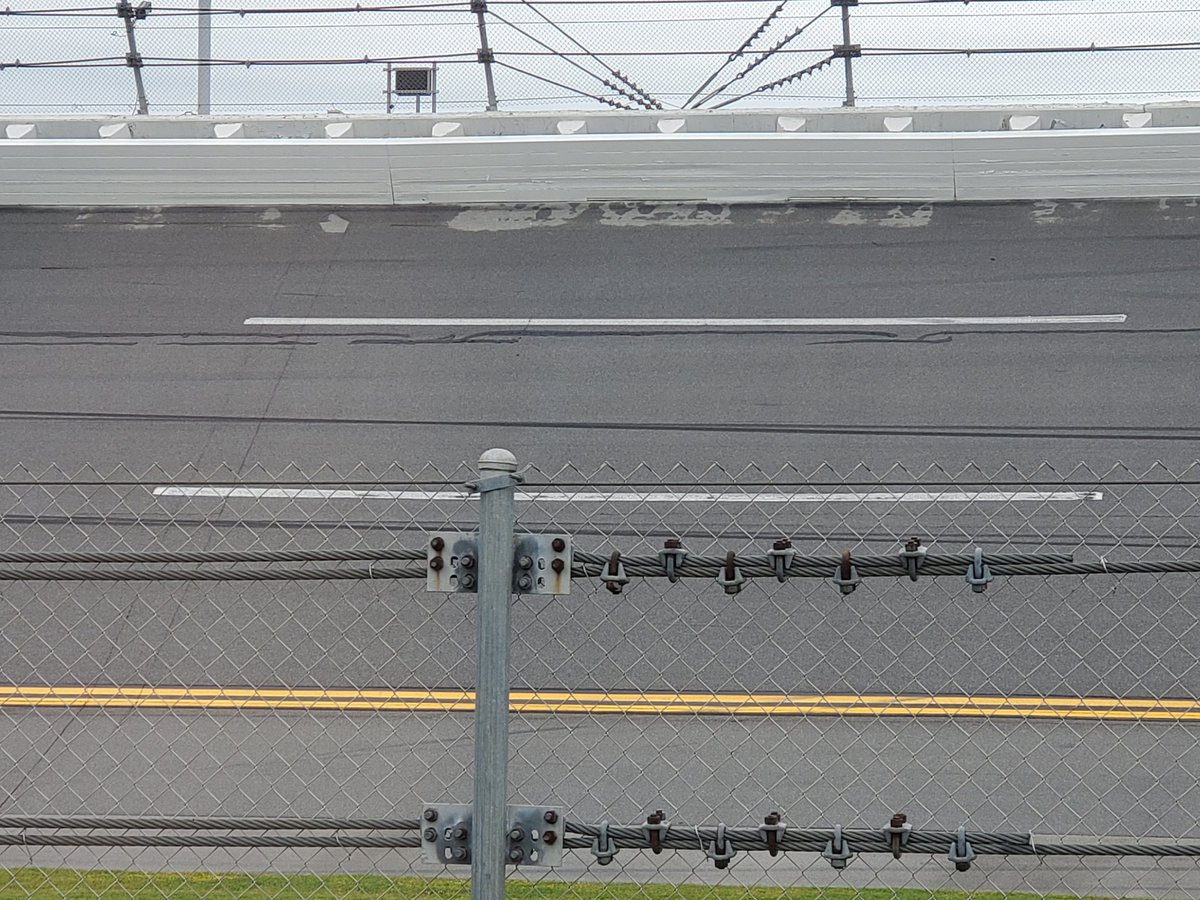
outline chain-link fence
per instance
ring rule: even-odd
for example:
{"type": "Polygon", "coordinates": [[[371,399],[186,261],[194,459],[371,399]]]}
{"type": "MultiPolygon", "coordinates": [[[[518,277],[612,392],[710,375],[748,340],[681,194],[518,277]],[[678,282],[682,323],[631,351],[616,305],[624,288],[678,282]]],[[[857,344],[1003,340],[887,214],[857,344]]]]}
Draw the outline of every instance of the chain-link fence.
{"type": "MultiPolygon", "coordinates": [[[[978,0],[970,5],[929,0],[765,0],[540,0],[493,0],[482,7],[500,109],[747,107],[1086,100],[1136,101],[1195,97],[1200,42],[1194,40],[1199,14],[1191,0],[978,0]]],[[[142,73],[150,112],[413,112],[422,103],[447,111],[482,110],[487,106],[479,7],[463,1],[336,5],[310,0],[281,5],[267,0],[211,7],[139,3],[79,7],[66,0],[33,0],[0,11],[0,110],[35,112],[134,112],[140,106],[133,73],[142,73]],[[396,95],[395,67],[438,71],[414,94],[396,95]]]]}
{"type": "MultiPolygon", "coordinates": [[[[597,882],[773,888],[821,886],[1017,891],[1084,896],[1200,897],[1200,606],[1199,469],[1134,471],[825,467],[812,471],[638,466],[634,469],[527,471],[516,495],[517,533],[569,541],[570,594],[521,594],[513,601],[508,766],[511,802],[562,808],[563,865],[514,870],[545,890],[592,896],[597,882]],[[767,853],[770,812],[779,812],[778,855],[767,853]]],[[[427,591],[435,548],[479,531],[480,502],[462,488],[476,476],[465,466],[357,472],[10,472],[0,484],[0,789],[0,878],[6,895],[98,894],[118,880],[110,871],[340,874],[342,882],[257,882],[269,892],[461,890],[461,868],[429,864],[418,849],[424,804],[472,801],[477,596],[446,580],[427,591]]],[[[450,566],[460,574],[477,572],[459,549],[450,566]]],[[[190,882],[210,891],[228,889],[215,877],[190,882]]]]}

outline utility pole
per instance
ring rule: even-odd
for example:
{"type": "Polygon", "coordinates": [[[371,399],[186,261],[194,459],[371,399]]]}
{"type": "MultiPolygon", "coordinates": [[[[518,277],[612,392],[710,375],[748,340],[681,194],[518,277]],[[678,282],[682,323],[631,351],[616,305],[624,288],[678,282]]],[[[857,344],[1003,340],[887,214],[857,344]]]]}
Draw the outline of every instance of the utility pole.
{"type": "Polygon", "coordinates": [[[844,60],[845,82],[845,107],[854,107],[856,99],[853,77],[853,58],[861,55],[861,47],[850,43],[850,7],[858,5],[859,0],[831,0],[832,5],[837,5],[841,7],[842,43],[834,48],[834,57],[840,57],[844,60]]]}
{"type": "Polygon", "coordinates": [[[487,96],[487,111],[496,111],[498,107],[493,77],[492,64],[494,60],[494,55],[488,43],[485,18],[487,7],[485,0],[471,0],[471,11],[477,15],[477,19],[480,38],[480,48],[478,52],[478,58],[484,67],[487,96]]]}
{"type": "Polygon", "coordinates": [[[198,7],[197,60],[197,115],[207,115],[211,113],[211,63],[212,51],[211,17],[212,0],[199,0],[198,7]]]}
{"type": "Polygon", "coordinates": [[[150,2],[141,2],[135,9],[128,0],[119,0],[116,9],[117,15],[124,20],[128,46],[126,61],[127,66],[133,68],[137,98],[137,114],[148,115],[148,104],[142,74],[143,61],[137,50],[134,29],[134,20],[144,20],[151,9],[150,2]]]}

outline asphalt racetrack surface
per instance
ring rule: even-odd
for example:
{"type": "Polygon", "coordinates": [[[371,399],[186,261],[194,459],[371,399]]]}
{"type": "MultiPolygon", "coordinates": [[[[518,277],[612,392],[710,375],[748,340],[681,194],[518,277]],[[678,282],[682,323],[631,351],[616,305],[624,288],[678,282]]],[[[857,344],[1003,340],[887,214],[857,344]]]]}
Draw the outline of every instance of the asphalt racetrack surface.
{"type": "MultiPolygon", "coordinates": [[[[1200,331],[1200,210],[1193,200],[940,206],[699,207],[625,204],[509,209],[0,210],[0,389],[1,549],[420,545],[429,529],[473,526],[471,501],[304,496],[169,496],[156,486],[313,478],[313,489],[412,489],[397,473],[421,474],[421,489],[453,489],[484,448],[506,447],[531,466],[528,490],[592,490],[591,499],[519,503],[525,526],[570,531],[580,548],[650,552],[674,534],[698,551],[763,549],[784,533],[806,550],[892,553],[910,532],[941,548],[1074,553],[1077,558],[1197,555],[1200,417],[1195,341],[1200,331]],[[614,493],[710,491],[710,501],[630,501],[614,493]],[[814,493],[909,493],[908,498],[825,503],[814,493]]],[[[731,600],[713,584],[634,584],[621,596],[580,584],[569,598],[516,600],[513,686],[524,690],[814,697],[1083,698],[1181,702],[1200,717],[1195,576],[1010,580],[976,596],[960,580],[866,586],[845,602],[830,584],[755,583],[731,600]]],[[[882,823],[897,809],[932,827],[1196,838],[1197,722],[1094,714],[1041,720],[960,715],[671,715],[666,704],[650,714],[515,715],[512,783],[519,800],[559,799],[577,819],[631,821],[662,805],[680,822],[752,822],[778,806],[797,824],[882,823]]],[[[322,709],[266,702],[230,711],[162,692],[159,706],[14,699],[0,697],[8,735],[0,752],[0,812],[409,815],[423,800],[466,799],[472,750],[469,714],[396,709],[322,709]]],[[[474,676],[471,598],[425,594],[422,582],[246,585],[4,585],[0,683],[19,688],[326,690],[471,689],[474,676]]],[[[1035,863],[989,860],[953,882],[964,887],[1195,897],[1200,888],[1195,862],[1035,863]]],[[[420,869],[406,854],[215,854],[0,852],[0,862],[149,867],[420,869]]],[[[947,861],[894,862],[857,862],[838,883],[942,886],[947,861]]],[[[711,865],[623,854],[616,878],[712,879],[711,865]]],[[[836,883],[825,861],[794,857],[768,876],[746,860],[726,880],[836,883]]]]}

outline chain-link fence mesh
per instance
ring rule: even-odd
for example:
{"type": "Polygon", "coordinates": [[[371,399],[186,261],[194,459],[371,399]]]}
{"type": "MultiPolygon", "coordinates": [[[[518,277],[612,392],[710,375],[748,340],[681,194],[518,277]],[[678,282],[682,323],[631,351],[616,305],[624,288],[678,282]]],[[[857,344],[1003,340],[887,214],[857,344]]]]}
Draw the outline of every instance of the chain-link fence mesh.
{"type": "MultiPolygon", "coordinates": [[[[823,65],[845,41],[841,7],[822,0],[696,0],[692,2],[585,0],[498,0],[486,6],[500,109],[720,106],[819,106],[843,104],[848,99],[843,59],[823,65]]],[[[1143,100],[1196,97],[1197,11],[1189,0],[994,0],[965,4],[918,0],[867,0],[847,7],[849,44],[863,55],[850,61],[858,104],[937,103],[1049,100],[1143,100]]],[[[195,112],[202,71],[209,74],[212,112],[386,112],[387,65],[438,65],[437,104],[442,111],[484,110],[486,99],[477,16],[466,2],[338,5],[302,0],[287,5],[258,0],[235,7],[219,3],[206,17],[194,6],[153,5],[134,26],[151,113],[195,112]],[[199,51],[199,24],[211,23],[210,52],[199,51]]],[[[113,6],[78,7],[65,0],[33,0],[0,15],[0,110],[40,112],[132,112],[137,106],[124,23],[113,6]]],[[[415,111],[414,98],[395,98],[394,113],[415,111]]]]}
{"type": "MultiPolygon", "coordinates": [[[[469,793],[471,760],[470,716],[418,714],[390,694],[401,686],[423,697],[431,687],[469,689],[474,676],[471,598],[425,593],[423,581],[367,580],[341,581],[94,583],[5,582],[0,589],[0,702],[5,736],[0,743],[1,815],[310,816],[391,819],[415,818],[422,798],[469,793]]],[[[288,480],[310,482],[326,473],[262,473],[273,487],[256,500],[188,496],[198,472],[10,473],[0,489],[0,551],[220,551],[421,547],[426,529],[469,522],[475,510],[463,499],[434,502],[285,499],[288,480]],[[171,484],[181,489],[174,495],[154,491],[171,484]]],[[[7,847],[0,855],[5,867],[270,872],[411,873],[412,856],[376,849],[7,847]]],[[[455,494],[468,472],[429,468],[416,472],[342,473],[341,478],[369,477],[417,493],[447,487],[455,494]]],[[[53,893],[50,884],[25,877],[30,893],[53,893]]],[[[206,472],[204,483],[230,478],[229,472],[206,472]]],[[[355,832],[317,831],[323,837],[348,838],[355,832]]],[[[98,884],[80,875],[77,891],[98,884]]]]}
{"type": "MultiPolygon", "coordinates": [[[[1030,833],[1030,842],[1189,841],[1200,839],[1200,615],[1195,574],[1106,574],[1126,561],[1197,559],[1200,470],[982,469],[822,467],[814,471],[639,466],[634,469],[529,471],[517,498],[518,532],[570,535],[576,554],[654,555],[672,538],[694,555],[749,558],[787,537],[804,556],[895,554],[916,534],[931,554],[1066,554],[1101,567],[1098,575],[998,575],[982,593],[956,576],[866,577],[846,596],[827,578],[751,578],[733,595],[711,578],[632,578],[618,594],[577,566],[570,596],[521,596],[514,601],[509,779],[512,802],[561,805],[572,823],[638,824],[659,808],[676,828],[755,827],[774,810],[793,828],[881,828],[900,811],[916,829],[1030,833]]],[[[415,821],[424,802],[469,801],[474,748],[468,702],[474,679],[474,595],[427,593],[423,578],[280,581],[178,583],[4,581],[0,590],[0,700],[6,727],[0,746],[1,815],[304,816],[415,821]]],[[[460,489],[473,473],[463,466],[365,472],[10,472],[0,487],[0,554],[90,551],[411,551],[408,562],[237,563],[241,569],[422,565],[431,531],[474,532],[479,508],[460,489]]],[[[1021,891],[1076,896],[1200,897],[1197,858],[986,856],[961,873],[942,854],[862,855],[837,871],[817,852],[739,853],[726,869],[715,869],[697,835],[696,848],[661,854],[625,849],[605,868],[586,850],[569,852],[558,870],[521,869],[512,877],[591,887],[596,881],[772,887],[823,886],[1021,891]]],[[[94,869],[340,873],[352,876],[446,877],[466,873],[424,863],[416,850],[355,848],[345,829],[304,830],[343,844],[334,848],[38,847],[28,837],[64,831],[2,828],[9,893],[64,893],[62,876],[31,870],[69,867],[77,891],[95,891],[94,869]]],[[[163,571],[161,562],[131,562],[117,568],[163,571]]]]}

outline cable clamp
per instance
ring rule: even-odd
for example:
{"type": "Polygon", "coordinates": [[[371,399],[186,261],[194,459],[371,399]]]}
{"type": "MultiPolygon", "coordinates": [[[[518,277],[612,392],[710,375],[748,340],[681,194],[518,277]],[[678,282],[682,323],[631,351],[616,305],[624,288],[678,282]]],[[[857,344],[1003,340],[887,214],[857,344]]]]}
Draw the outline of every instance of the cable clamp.
{"type": "Polygon", "coordinates": [[[706,856],[713,861],[716,869],[725,869],[737,853],[736,849],[726,839],[726,827],[724,823],[718,823],[716,837],[713,843],[706,848],[706,856]]]}
{"type": "Polygon", "coordinates": [[[519,473],[498,473],[474,481],[466,482],[464,486],[469,493],[477,493],[481,494],[511,488],[524,482],[524,476],[519,473]]]}
{"type": "Polygon", "coordinates": [[[949,860],[954,863],[957,871],[964,872],[969,870],[972,862],[976,858],[976,854],[966,837],[965,827],[959,827],[955,842],[951,844],[948,855],[949,860]]]}
{"type": "Polygon", "coordinates": [[[888,826],[883,829],[884,834],[888,836],[891,852],[895,859],[900,859],[911,834],[912,830],[912,825],[908,823],[906,815],[902,813],[896,813],[892,817],[888,826]]]}
{"type": "Polygon", "coordinates": [[[688,554],[687,550],[683,548],[682,541],[678,539],[669,539],[664,542],[664,549],[659,552],[660,561],[666,573],[666,576],[671,583],[676,583],[679,578],[678,570],[682,565],[688,554]]]}
{"type": "Polygon", "coordinates": [[[780,583],[786,582],[788,574],[796,554],[789,539],[781,539],[774,542],[772,549],[766,554],[771,558],[776,577],[780,583]]]}
{"type": "Polygon", "coordinates": [[[907,571],[908,576],[913,583],[918,580],[919,571],[924,562],[927,548],[922,547],[920,538],[911,536],[905,545],[905,549],[900,554],[901,559],[907,571]]]}
{"type": "Polygon", "coordinates": [[[666,837],[670,828],[669,822],[665,821],[663,810],[658,810],[647,816],[646,824],[642,828],[652,853],[661,854],[663,850],[663,841],[666,837]]]}
{"type": "Polygon", "coordinates": [[[779,845],[785,834],[788,827],[781,820],[780,812],[772,811],[764,817],[764,824],[759,827],[759,831],[764,835],[767,845],[768,853],[773,857],[779,853],[779,845]]]}
{"type": "Polygon", "coordinates": [[[617,852],[617,848],[608,833],[608,821],[606,820],[600,823],[597,836],[593,840],[591,851],[600,865],[607,865],[611,864],[617,852]]]}
{"type": "Polygon", "coordinates": [[[847,843],[843,838],[843,829],[842,825],[836,825],[831,840],[823,851],[822,856],[828,860],[833,868],[837,870],[844,869],[854,854],[847,843]]]}
{"type": "Polygon", "coordinates": [[[966,574],[966,582],[971,585],[973,593],[983,593],[994,577],[984,560],[982,547],[975,550],[974,560],[966,574]]]}
{"type": "Polygon", "coordinates": [[[851,550],[844,550],[842,555],[840,564],[833,577],[832,581],[839,589],[844,597],[853,593],[862,580],[853,564],[851,550]]]}
{"type": "Polygon", "coordinates": [[[736,559],[735,552],[731,550],[727,554],[725,564],[718,573],[717,583],[722,586],[727,595],[736,595],[740,592],[747,579],[736,565],[736,559]]]}
{"type": "Polygon", "coordinates": [[[621,561],[621,555],[619,551],[613,551],[606,569],[600,576],[605,583],[609,592],[615,595],[622,593],[624,585],[630,582],[621,561]]]}

